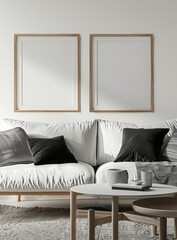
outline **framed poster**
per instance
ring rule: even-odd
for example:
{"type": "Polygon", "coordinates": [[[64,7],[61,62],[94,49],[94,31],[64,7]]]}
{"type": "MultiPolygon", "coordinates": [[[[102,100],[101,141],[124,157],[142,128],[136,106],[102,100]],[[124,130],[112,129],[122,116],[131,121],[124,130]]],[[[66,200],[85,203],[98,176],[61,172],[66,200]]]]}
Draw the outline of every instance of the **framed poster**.
{"type": "Polygon", "coordinates": [[[14,110],[17,112],[76,112],[80,111],[80,34],[14,34],[14,77],[15,81],[14,86],[14,110]]]}
{"type": "Polygon", "coordinates": [[[90,34],[90,111],[93,112],[153,112],[154,110],[153,61],[153,34],[90,34]]]}

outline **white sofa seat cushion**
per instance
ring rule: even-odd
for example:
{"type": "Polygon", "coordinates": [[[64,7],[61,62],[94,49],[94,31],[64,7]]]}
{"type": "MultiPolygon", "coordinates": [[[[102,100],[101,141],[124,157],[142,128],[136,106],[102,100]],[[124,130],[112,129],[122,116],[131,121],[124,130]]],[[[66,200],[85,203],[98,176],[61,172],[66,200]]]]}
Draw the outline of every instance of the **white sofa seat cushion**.
{"type": "Polygon", "coordinates": [[[65,139],[67,146],[72,153],[75,157],[77,161],[79,161],[91,164],[92,166],[96,165],[96,149],[97,127],[97,121],[89,121],[72,123],[60,124],[54,124],[40,123],[18,120],[5,118],[3,121],[3,129],[5,130],[10,129],[16,127],[20,127],[24,129],[28,135],[38,136],[46,138],[46,137],[51,138],[63,135],[65,139]]]}
{"type": "Polygon", "coordinates": [[[95,175],[93,167],[85,163],[74,163],[60,164],[40,165],[36,166],[32,163],[30,164],[22,164],[10,166],[2,167],[0,169],[0,191],[28,191],[32,192],[36,191],[40,192],[41,191],[68,191],[71,187],[82,184],[93,183],[94,181],[95,175]]]}
{"type": "Polygon", "coordinates": [[[128,174],[128,182],[129,182],[133,181],[131,180],[137,178],[137,172],[136,163],[134,162],[109,162],[104,164],[99,167],[96,173],[96,183],[106,183],[107,181],[107,173],[108,169],[116,169],[127,170],[128,174]]]}

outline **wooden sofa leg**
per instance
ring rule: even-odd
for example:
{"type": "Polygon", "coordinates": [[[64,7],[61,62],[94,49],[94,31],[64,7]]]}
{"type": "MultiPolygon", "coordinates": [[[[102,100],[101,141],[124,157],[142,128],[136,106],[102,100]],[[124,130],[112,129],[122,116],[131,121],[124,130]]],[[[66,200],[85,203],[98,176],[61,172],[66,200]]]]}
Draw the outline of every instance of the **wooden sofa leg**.
{"type": "Polygon", "coordinates": [[[17,201],[20,202],[21,200],[21,195],[19,195],[21,194],[17,195],[17,201]]]}

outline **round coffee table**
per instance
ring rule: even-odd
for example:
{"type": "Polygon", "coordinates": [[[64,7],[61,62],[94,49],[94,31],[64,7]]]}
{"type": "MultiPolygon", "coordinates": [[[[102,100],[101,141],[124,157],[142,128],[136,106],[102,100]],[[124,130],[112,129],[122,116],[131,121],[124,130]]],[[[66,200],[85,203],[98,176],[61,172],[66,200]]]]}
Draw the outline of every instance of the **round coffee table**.
{"type": "Polygon", "coordinates": [[[159,234],[160,240],[164,240],[166,239],[167,227],[167,218],[174,218],[174,231],[175,239],[177,236],[177,198],[173,197],[160,197],[162,198],[143,199],[134,201],[132,204],[133,209],[137,212],[138,212],[142,214],[158,217],[162,217],[161,222],[159,225],[159,234]]]}
{"type": "Polygon", "coordinates": [[[134,198],[138,199],[145,198],[149,198],[168,195],[174,196],[177,192],[177,187],[172,186],[168,185],[158,184],[153,184],[151,188],[147,191],[127,190],[113,190],[112,188],[105,184],[86,184],[82,185],[76,186],[70,189],[70,213],[71,235],[71,240],[76,240],[76,227],[77,205],[77,196],[80,195],[92,195],[99,196],[112,197],[112,239],[114,240],[118,240],[118,214],[119,210],[118,207],[118,202],[119,198],[134,198]]]}

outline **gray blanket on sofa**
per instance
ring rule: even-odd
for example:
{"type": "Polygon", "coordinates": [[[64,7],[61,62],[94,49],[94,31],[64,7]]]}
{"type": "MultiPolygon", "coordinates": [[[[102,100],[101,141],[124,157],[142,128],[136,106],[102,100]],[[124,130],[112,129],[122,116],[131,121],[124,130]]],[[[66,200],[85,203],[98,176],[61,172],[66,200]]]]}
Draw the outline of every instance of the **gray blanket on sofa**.
{"type": "Polygon", "coordinates": [[[155,162],[151,163],[140,162],[136,162],[136,166],[138,175],[138,179],[141,179],[141,170],[152,170],[153,174],[153,183],[158,183],[172,185],[177,186],[177,163],[173,162],[167,163],[169,162],[163,162],[165,163],[160,162],[160,163],[155,162]]]}

